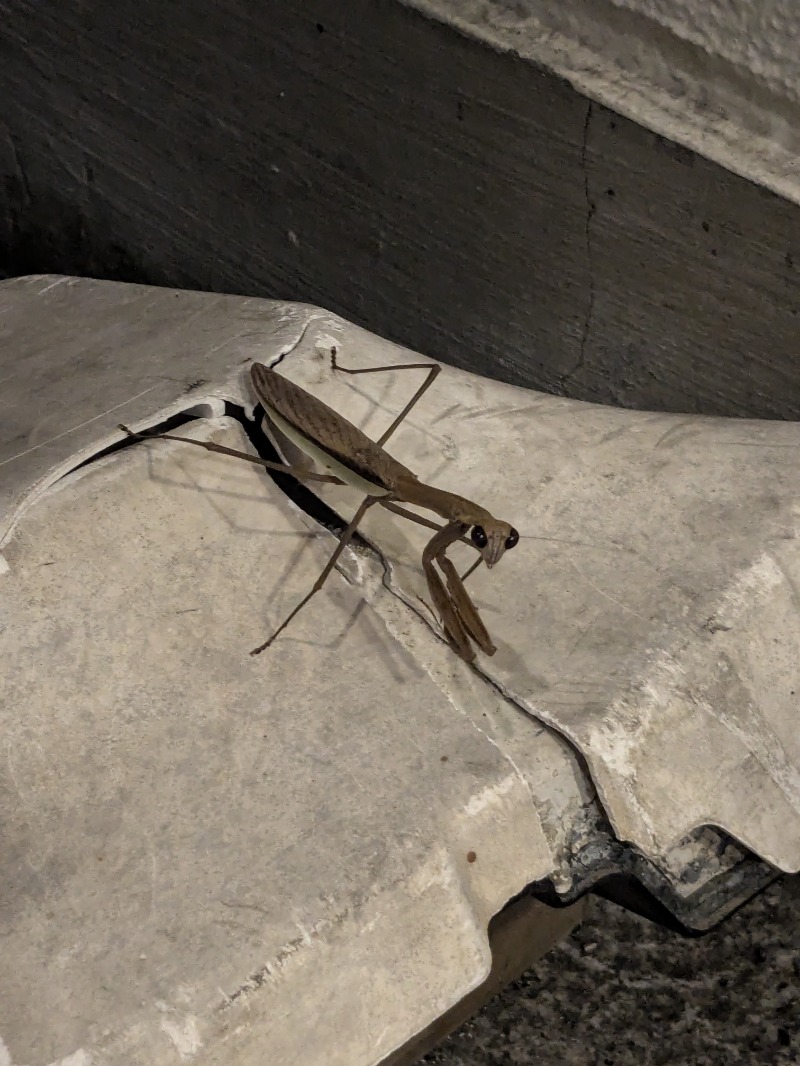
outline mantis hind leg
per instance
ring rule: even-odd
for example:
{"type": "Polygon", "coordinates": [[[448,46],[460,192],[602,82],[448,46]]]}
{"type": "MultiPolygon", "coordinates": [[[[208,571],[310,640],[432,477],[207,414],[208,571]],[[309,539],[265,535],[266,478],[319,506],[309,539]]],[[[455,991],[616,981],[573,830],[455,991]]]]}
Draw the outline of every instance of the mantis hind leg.
{"type": "Polygon", "coordinates": [[[259,456],[250,453],[220,445],[214,442],[198,440],[169,433],[149,432],[137,432],[130,429],[122,423],[117,427],[133,440],[144,441],[161,439],[177,441],[199,447],[208,451],[237,458],[265,468],[289,474],[300,481],[309,480],[342,485],[343,481],[332,475],[323,474],[282,463],[278,463],[263,459],[259,456]]]}
{"type": "Polygon", "coordinates": [[[376,442],[380,447],[384,444],[399,426],[434,381],[442,369],[440,365],[427,363],[395,364],[379,367],[357,368],[345,368],[338,364],[336,347],[331,349],[331,363],[333,370],[352,375],[402,370],[419,369],[427,370],[428,374],[425,380],[388,428],[376,442]]]}

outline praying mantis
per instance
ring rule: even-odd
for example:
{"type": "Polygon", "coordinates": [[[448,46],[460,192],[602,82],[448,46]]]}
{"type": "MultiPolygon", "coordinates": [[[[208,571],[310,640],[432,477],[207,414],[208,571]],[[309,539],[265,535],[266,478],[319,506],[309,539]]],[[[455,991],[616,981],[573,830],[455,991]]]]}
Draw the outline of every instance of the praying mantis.
{"type": "Polygon", "coordinates": [[[377,504],[406,519],[436,531],[422,553],[422,565],[427,585],[445,636],[453,650],[467,663],[475,661],[475,644],[488,656],[497,650],[463,582],[482,561],[491,569],[519,540],[519,533],[507,522],[495,518],[488,510],[461,496],[424,483],[385,450],[384,445],[441,372],[439,364],[418,363],[351,369],[338,364],[336,347],[331,349],[331,370],[352,375],[404,370],[428,370],[424,381],[384,433],[375,441],[329,406],[275,370],[255,361],[251,366],[251,383],[271,423],[309,458],[327,471],[323,474],[302,466],[278,463],[214,443],[163,433],[137,433],[122,424],[118,427],[133,439],[173,439],[287,473],[299,480],[351,485],[365,496],[340,538],[338,545],[309,592],[263,643],[249,653],[256,656],[270,646],[324,584],[369,509],[377,504]],[[479,558],[462,577],[446,554],[449,546],[462,540],[478,549],[479,558]],[[417,506],[446,520],[443,527],[401,506],[401,502],[417,506]]]}

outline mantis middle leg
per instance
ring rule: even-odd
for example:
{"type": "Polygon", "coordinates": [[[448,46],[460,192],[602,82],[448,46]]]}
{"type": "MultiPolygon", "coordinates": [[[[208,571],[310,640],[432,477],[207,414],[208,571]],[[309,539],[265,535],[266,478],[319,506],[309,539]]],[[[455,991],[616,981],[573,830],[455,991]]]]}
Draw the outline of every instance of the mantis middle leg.
{"type": "Polygon", "coordinates": [[[337,353],[335,347],[331,351],[331,364],[333,369],[344,373],[353,375],[413,369],[424,369],[428,371],[428,375],[423,383],[418,389],[389,427],[381,436],[376,443],[381,446],[385,443],[403,421],[422,396],[432,384],[441,371],[441,366],[437,364],[424,363],[406,364],[396,364],[378,367],[358,368],[346,368],[339,365],[337,361],[337,353]]]}

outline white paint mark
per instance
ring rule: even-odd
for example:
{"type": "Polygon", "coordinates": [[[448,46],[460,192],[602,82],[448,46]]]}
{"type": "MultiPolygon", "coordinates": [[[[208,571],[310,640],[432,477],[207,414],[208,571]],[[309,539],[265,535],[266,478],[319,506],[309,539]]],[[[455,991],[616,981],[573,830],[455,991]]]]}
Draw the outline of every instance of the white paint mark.
{"type": "Polygon", "coordinates": [[[490,807],[499,807],[502,803],[502,798],[519,784],[517,775],[511,775],[497,783],[480,791],[469,800],[463,809],[465,814],[470,817],[474,817],[490,807]]]}
{"type": "Polygon", "coordinates": [[[187,1015],[182,1024],[166,1018],[161,1020],[161,1029],[170,1039],[181,1057],[188,1058],[194,1055],[202,1046],[196,1017],[192,1015],[187,1015]]]}
{"type": "Polygon", "coordinates": [[[196,986],[187,984],[181,984],[176,986],[173,992],[173,998],[178,1002],[187,1005],[194,1002],[196,998],[197,990],[196,986]]]}
{"type": "Polygon", "coordinates": [[[440,888],[451,894],[454,899],[461,899],[463,895],[459,878],[453,866],[452,857],[445,850],[440,850],[421,866],[414,871],[408,882],[408,891],[411,898],[423,897],[433,889],[440,888]]]}
{"type": "Polygon", "coordinates": [[[303,943],[307,946],[311,947],[313,943],[312,932],[308,930],[302,922],[295,922],[296,926],[303,939],[303,943]]]}
{"type": "Polygon", "coordinates": [[[661,721],[685,681],[685,669],[671,656],[663,652],[648,664],[645,676],[637,690],[633,694],[621,696],[614,700],[602,720],[590,729],[587,748],[600,756],[604,762],[623,782],[635,777],[635,758],[643,743],[643,738],[653,726],[661,721]]]}
{"type": "Polygon", "coordinates": [[[720,628],[731,629],[734,625],[759,596],[767,594],[784,583],[785,578],[780,568],[770,555],[764,553],[749,567],[739,572],[722,594],[718,607],[709,621],[720,628]]]}
{"type": "MultiPolygon", "coordinates": [[[[323,320],[327,317],[322,313],[309,314],[303,323],[299,333],[294,339],[279,348],[269,365],[273,367],[287,356],[291,355],[303,342],[307,333],[314,322],[323,320]]],[[[286,313],[279,316],[279,322],[295,325],[301,316],[301,312],[292,307],[287,307],[286,313]]]]}
{"type": "Polygon", "coordinates": [[[59,277],[44,287],[40,289],[38,295],[43,295],[55,288],[67,284],[71,279],[68,277],[59,277]]]}
{"type": "Polygon", "coordinates": [[[374,1045],[379,1048],[386,1035],[393,1027],[390,1025],[386,1025],[381,1031],[374,1039],[374,1045]]]}
{"type": "Polygon", "coordinates": [[[0,1066],[13,1066],[9,1051],[1,1036],[0,1037],[0,1066]]]}
{"type": "Polygon", "coordinates": [[[52,1061],[48,1066],[92,1066],[92,1058],[91,1054],[83,1049],[80,1049],[61,1059],[52,1061]]]}
{"type": "Polygon", "coordinates": [[[329,357],[332,348],[337,346],[341,343],[340,338],[330,333],[321,332],[317,336],[314,343],[315,351],[329,357]]]}
{"type": "MultiPolygon", "coordinates": [[[[0,553],[0,575],[10,572],[10,566],[4,556],[0,553]]],[[[2,1066],[2,1060],[0,1060],[0,1066],[2,1066]]]]}

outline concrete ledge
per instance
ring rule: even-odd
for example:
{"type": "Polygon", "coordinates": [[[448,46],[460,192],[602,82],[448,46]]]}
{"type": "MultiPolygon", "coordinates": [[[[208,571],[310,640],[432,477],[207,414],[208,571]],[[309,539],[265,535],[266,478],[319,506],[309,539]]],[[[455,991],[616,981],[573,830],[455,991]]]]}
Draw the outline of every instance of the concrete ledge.
{"type": "MultiPolygon", "coordinates": [[[[421,359],[317,307],[65,278],[31,277],[0,285],[3,390],[0,396],[0,707],[5,757],[0,762],[4,859],[0,874],[0,1056],[24,1066],[174,1066],[176,1062],[373,1066],[440,1026],[492,973],[488,926],[509,900],[531,893],[569,903],[602,877],[632,873],[673,911],[707,924],[738,903],[753,880],[800,867],[800,749],[797,741],[798,425],[620,411],[542,395],[447,368],[392,438],[392,452],[424,479],[479,501],[520,528],[520,544],[494,568],[477,570],[469,585],[498,649],[470,666],[454,656],[424,600],[419,560],[430,531],[376,512],[311,607],[260,660],[246,653],[308,589],[333,549],[327,529],[259,469],[179,442],[130,443],[117,423],[146,427],[180,414],[197,418],[183,434],[251,449],[247,368],[254,358],[271,364],[375,438],[410,396],[407,373],[351,378],[330,371],[333,344],[347,365],[367,367],[421,359]]],[[[509,972],[566,929],[574,915],[537,909],[509,972]]],[[[340,485],[316,490],[341,529],[357,499],[340,485]]],[[[458,569],[472,561],[471,548],[452,551],[458,569]]]]}

